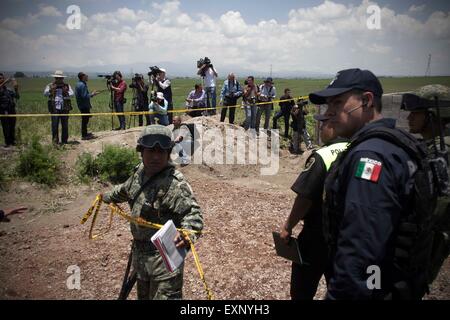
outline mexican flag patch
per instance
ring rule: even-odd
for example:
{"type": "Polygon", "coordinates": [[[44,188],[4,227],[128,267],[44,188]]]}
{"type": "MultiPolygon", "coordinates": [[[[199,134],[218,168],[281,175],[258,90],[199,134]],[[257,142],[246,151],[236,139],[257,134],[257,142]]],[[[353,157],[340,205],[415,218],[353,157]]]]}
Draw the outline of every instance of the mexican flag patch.
{"type": "Polygon", "coordinates": [[[361,158],[359,162],[355,176],[362,179],[374,182],[377,182],[380,176],[380,175],[382,168],[382,163],[379,161],[374,160],[369,158],[361,158]]]}

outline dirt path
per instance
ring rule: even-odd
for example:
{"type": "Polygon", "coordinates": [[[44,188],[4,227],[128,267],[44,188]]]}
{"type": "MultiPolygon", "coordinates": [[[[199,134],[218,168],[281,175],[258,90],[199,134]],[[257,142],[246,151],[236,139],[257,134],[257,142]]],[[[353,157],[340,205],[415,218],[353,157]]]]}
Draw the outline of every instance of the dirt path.
{"type": "MultiPolygon", "coordinates": [[[[97,240],[88,240],[88,226],[78,223],[97,193],[107,191],[110,187],[95,183],[91,186],[77,184],[69,181],[57,189],[43,189],[39,186],[24,182],[11,186],[9,191],[0,193],[0,206],[12,207],[25,203],[31,208],[24,216],[13,217],[12,222],[0,224],[0,299],[115,299],[118,294],[127,261],[131,238],[128,224],[116,217],[111,231],[97,240]],[[81,290],[69,290],[66,285],[68,266],[77,265],[81,273],[81,290]]],[[[275,255],[271,232],[279,229],[290,210],[295,195],[288,189],[296,177],[304,158],[282,154],[279,175],[272,177],[254,176],[258,168],[246,166],[217,166],[191,165],[181,169],[191,184],[204,214],[206,233],[196,245],[209,285],[217,299],[289,299],[290,264],[275,255]]],[[[77,155],[84,151],[99,152],[103,144],[112,143],[133,146],[140,129],[133,129],[119,135],[110,132],[98,133],[98,139],[91,141],[83,141],[69,150],[64,161],[67,168],[73,167],[77,155]]],[[[186,262],[185,274],[184,297],[188,299],[205,299],[206,297],[190,253],[186,262]]],[[[432,299],[450,299],[450,287],[448,274],[450,267],[449,261],[433,287],[432,299]]],[[[315,298],[322,298],[326,290],[323,281],[315,298]]],[[[99,220],[99,225],[106,225],[106,219],[99,220]]],[[[134,289],[130,298],[136,298],[134,289]]]]}

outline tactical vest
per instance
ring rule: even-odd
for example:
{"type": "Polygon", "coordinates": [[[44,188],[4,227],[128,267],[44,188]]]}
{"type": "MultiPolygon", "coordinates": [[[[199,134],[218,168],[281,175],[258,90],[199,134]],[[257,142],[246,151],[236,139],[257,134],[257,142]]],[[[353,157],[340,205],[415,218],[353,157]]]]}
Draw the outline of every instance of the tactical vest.
{"type": "Polygon", "coordinates": [[[416,164],[417,168],[412,178],[414,183],[410,191],[409,198],[401,215],[399,224],[394,230],[394,248],[390,248],[394,254],[392,262],[391,278],[392,283],[386,284],[390,287],[383,289],[392,293],[392,298],[405,300],[410,299],[421,299],[428,290],[428,286],[432,281],[431,274],[434,267],[431,261],[435,244],[435,229],[436,225],[435,212],[437,199],[436,192],[436,182],[429,164],[426,146],[418,141],[411,135],[404,131],[378,127],[367,131],[353,140],[346,151],[341,153],[331,167],[328,179],[323,217],[324,236],[333,257],[336,252],[339,226],[344,210],[344,196],[339,180],[343,172],[342,164],[347,154],[358,145],[364,141],[374,138],[382,139],[402,148],[416,164]]]}
{"type": "Polygon", "coordinates": [[[316,153],[320,155],[325,165],[326,169],[327,173],[328,172],[332,164],[336,159],[340,153],[346,150],[348,146],[348,142],[337,142],[339,143],[335,143],[328,146],[323,147],[316,151],[316,153]]]}
{"type": "MultiPolygon", "coordinates": [[[[50,93],[48,99],[48,110],[50,113],[54,113],[57,111],[55,102],[56,90],[56,89],[51,90],[51,85],[54,83],[50,83],[52,84],[49,84],[50,88],[50,93]]],[[[69,98],[69,94],[63,90],[62,94],[64,99],[63,100],[63,104],[61,110],[62,111],[71,111],[72,109],[71,101],[69,98]]],[[[64,83],[61,87],[68,90],[69,85],[64,83]]]]}
{"type": "Polygon", "coordinates": [[[14,99],[13,98],[12,93],[8,88],[4,87],[5,88],[0,88],[0,111],[9,113],[13,111],[15,107],[14,99]]]}

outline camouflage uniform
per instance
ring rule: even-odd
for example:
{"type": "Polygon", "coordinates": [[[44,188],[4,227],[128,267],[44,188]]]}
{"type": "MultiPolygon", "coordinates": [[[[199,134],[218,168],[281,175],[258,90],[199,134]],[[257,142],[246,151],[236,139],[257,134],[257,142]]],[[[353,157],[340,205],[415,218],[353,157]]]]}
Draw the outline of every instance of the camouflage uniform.
{"type": "MultiPolygon", "coordinates": [[[[435,84],[431,85],[427,85],[420,88],[413,92],[413,94],[421,98],[426,99],[432,101],[437,97],[441,101],[450,101],[450,88],[446,86],[435,84]]],[[[440,110],[440,116],[444,123],[450,119],[450,107],[441,107],[440,110]]],[[[434,145],[433,140],[428,140],[430,141],[426,141],[430,153],[434,153],[434,145]]],[[[444,140],[447,147],[448,151],[450,150],[450,137],[445,135],[444,140]]],[[[427,110],[435,115],[436,115],[436,108],[431,108],[427,110]]],[[[439,147],[440,139],[438,136],[435,139],[435,144],[439,147]]],[[[420,106],[415,110],[413,109],[409,111],[421,111],[420,106]]],[[[438,135],[438,128],[435,128],[436,132],[436,135],[438,135]]],[[[423,111],[427,111],[426,109],[423,111]]]]}
{"type": "MultiPolygon", "coordinates": [[[[440,102],[446,102],[450,101],[450,89],[449,87],[437,84],[423,86],[411,93],[420,98],[428,100],[432,106],[436,96],[440,102]]],[[[450,211],[450,198],[446,196],[438,198],[436,214],[443,217],[441,224],[443,230],[449,230],[450,226],[450,220],[444,218],[450,211]]],[[[436,154],[436,148],[440,149],[440,140],[438,128],[434,128],[436,136],[434,139],[425,140],[428,150],[428,154],[429,158],[434,158],[436,154]]],[[[436,108],[425,108],[419,104],[415,105],[411,105],[407,107],[402,104],[402,108],[412,112],[429,112],[436,116],[437,116],[436,108]]],[[[443,124],[449,123],[450,117],[450,107],[440,107],[440,117],[443,124]]],[[[450,160],[450,137],[444,127],[444,143],[446,147],[448,160],[450,160]]],[[[450,177],[450,166],[447,165],[447,170],[450,177]]]]}
{"type": "MultiPolygon", "coordinates": [[[[190,186],[181,173],[174,168],[173,164],[169,162],[168,166],[163,170],[150,178],[145,175],[143,163],[139,165],[132,176],[124,183],[115,187],[112,191],[104,195],[104,201],[118,203],[127,201],[130,203],[145,183],[147,184],[139,195],[133,205],[131,215],[135,217],[141,217],[150,222],[163,224],[172,219],[176,227],[199,231],[203,229],[203,220],[201,211],[190,186]],[[148,179],[153,180],[147,183],[148,179]]],[[[138,299],[182,299],[183,265],[172,273],[167,271],[161,256],[150,240],[152,236],[157,230],[143,227],[131,223],[130,227],[134,239],[133,256],[133,268],[137,271],[138,287],[138,299]]],[[[166,134],[167,130],[163,130],[160,125],[153,125],[145,128],[143,134],[147,133],[166,134]]],[[[191,238],[194,242],[198,238],[192,234],[191,238]]],[[[170,129],[167,133],[171,136],[170,129]]]]}

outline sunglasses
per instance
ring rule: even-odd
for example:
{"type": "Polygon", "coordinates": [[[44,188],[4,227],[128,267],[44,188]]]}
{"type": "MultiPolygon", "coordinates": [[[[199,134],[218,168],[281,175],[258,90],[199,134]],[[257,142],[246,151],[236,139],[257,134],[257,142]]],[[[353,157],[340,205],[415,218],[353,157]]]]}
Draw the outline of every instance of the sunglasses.
{"type": "Polygon", "coordinates": [[[153,148],[157,145],[158,145],[163,149],[167,150],[172,148],[173,147],[173,143],[171,138],[165,135],[156,134],[154,135],[147,135],[138,139],[138,145],[140,145],[144,147],[145,148],[153,148]]]}

